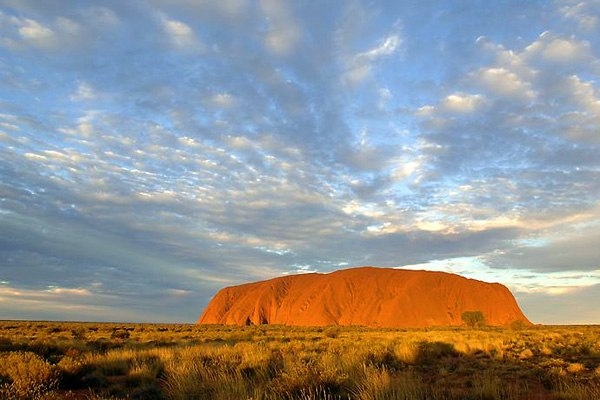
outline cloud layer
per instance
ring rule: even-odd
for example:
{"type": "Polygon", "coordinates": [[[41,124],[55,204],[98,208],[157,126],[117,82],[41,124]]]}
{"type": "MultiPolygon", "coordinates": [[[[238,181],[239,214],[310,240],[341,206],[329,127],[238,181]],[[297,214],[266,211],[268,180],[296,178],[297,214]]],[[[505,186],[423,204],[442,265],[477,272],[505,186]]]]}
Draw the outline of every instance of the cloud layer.
{"type": "Polygon", "coordinates": [[[596,2],[506,2],[479,9],[438,2],[334,2],[330,6],[278,1],[154,1],[64,3],[4,0],[0,2],[0,299],[0,318],[194,321],[212,295],[222,286],[298,272],[322,271],[357,265],[404,266],[444,270],[508,284],[533,322],[599,322],[598,310],[574,315],[568,304],[586,310],[600,282],[598,239],[600,235],[600,87],[600,8],[596,2]]]}

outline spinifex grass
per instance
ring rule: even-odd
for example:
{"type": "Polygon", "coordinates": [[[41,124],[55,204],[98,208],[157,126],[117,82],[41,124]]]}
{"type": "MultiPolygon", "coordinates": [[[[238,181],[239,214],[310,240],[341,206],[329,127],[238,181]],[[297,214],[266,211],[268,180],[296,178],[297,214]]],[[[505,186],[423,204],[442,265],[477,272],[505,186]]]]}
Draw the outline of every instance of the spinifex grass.
{"type": "Polygon", "coordinates": [[[179,325],[22,322],[0,321],[0,398],[18,399],[37,398],[54,399],[99,398],[183,399],[447,399],[600,399],[600,327],[535,327],[516,330],[491,328],[477,329],[455,328],[419,330],[372,329],[358,327],[301,328],[278,326],[252,326],[246,327],[179,325]]]}

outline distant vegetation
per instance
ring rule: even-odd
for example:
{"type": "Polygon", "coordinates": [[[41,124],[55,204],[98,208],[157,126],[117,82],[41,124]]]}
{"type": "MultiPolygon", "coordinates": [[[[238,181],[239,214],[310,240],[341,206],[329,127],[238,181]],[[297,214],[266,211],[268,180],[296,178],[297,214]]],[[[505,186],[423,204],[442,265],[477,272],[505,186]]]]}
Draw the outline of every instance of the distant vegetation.
{"type": "Polygon", "coordinates": [[[528,327],[520,329],[478,328],[454,328],[418,330],[371,329],[355,327],[293,328],[269,325],[244,327],[180,325],[25,322],[0,321],[0,399],[113,399],[374,399],[492,400],[533,399],[600,399],[600,327],[528,327]]]}
{"type": "Polygon", "coordinates": [[[484,326],[485,322],[484,314],[480,311],[464,311],[461,316],[462,321],[469,327],[473,328],[474,327],[480,327],[484,326]]]}

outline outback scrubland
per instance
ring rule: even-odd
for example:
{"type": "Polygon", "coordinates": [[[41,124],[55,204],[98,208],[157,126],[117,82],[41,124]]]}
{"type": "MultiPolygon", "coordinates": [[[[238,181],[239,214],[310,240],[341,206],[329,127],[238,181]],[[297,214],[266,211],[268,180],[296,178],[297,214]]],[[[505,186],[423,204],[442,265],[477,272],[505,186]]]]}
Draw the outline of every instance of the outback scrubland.
{"type": "Polygon", "coordinates": [[[246,326],[79,323],[1,321],[0,326],[0,399],[387,399],[600,399],[600,326],[546,326],[502,328],[449,328],[409,330],[344,327],[304,328],[267,325],[246,326]]]}

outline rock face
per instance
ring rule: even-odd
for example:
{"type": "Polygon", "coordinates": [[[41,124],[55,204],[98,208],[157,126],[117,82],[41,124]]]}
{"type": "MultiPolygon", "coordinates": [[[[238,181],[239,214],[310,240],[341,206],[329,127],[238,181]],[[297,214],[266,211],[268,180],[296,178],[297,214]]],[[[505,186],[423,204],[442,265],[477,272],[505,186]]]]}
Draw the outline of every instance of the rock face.
{"type": "Polygon", "coordinates": [[[336,271],[328,274],[304,274],[280,277],[274,279],[224,288],[217,293],[198,320],[199,324],[225,324],[242,325],[277,324],[301,326],[354,325],[378,327],[403,327],[455,326],[464,325],[461,314],[466,311],[482,311],[487,325],[503,326],[519,321],[527,325],[531,324],[521,311],[513,296],[505,286],[497,283],[488,283],[442,272],[422,271],[367,267],[362,267],[336,271]]]}

